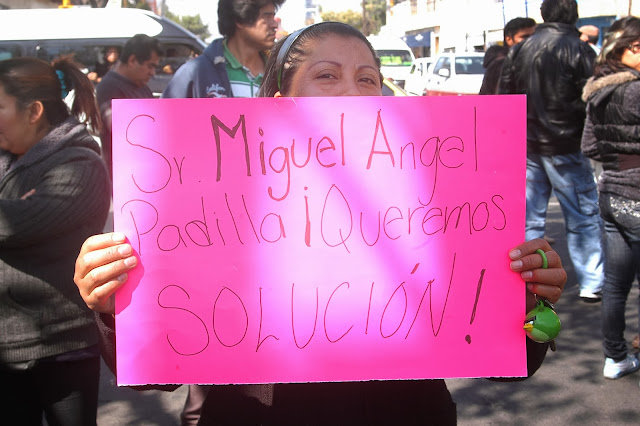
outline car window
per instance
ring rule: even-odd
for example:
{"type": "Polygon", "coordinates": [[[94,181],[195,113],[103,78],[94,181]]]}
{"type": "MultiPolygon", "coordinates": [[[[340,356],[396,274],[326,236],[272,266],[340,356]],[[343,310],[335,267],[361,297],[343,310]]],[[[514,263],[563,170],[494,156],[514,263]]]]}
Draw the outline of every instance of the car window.
{"type": "Polygon", "coordinates": [[[433,74],[438,74],[441,69],[445,69],[450,71],[451,66],[450,63],[450,58],[448,57],[441,57],[433,68],[433,74]]]}
{"type": "Polygon", "coordinates": [[[4,45],[0,46],[0,60],[8,59],[22,56],[21,50],[19,46],[17,45],[4,45]]]}
{"type": "Polygon", "coordinates": [[[61,56],[71,55],[76,62],[81,66],[86,73],[95,71],[96,66],[100,63],[104,50],[108,46],[100,46],[71,43],[49,42],[43,42],[36,47],[36,56],[41,59],[45,60],[49,62],[61,56]]]}
{"type": "Polygon", "coordinates": [[[483,57],[477,56],[479,57],[455,57],[455,74],[484,74],[483,57]]]}
{"type": "Polygon", "coordinates": [[[409,66],[412,64],[412,60],[410,52],[405,50],[378,50],[376,52],[381,62],[381,66],[409,66]]]}
{"type": "Polygon", "coordinates": [[[172,75],[187,61],[199,55],[201,52],[196,50],[190,46],[182,44],[174,44],[165,43],[161,45],[162,55],[159,59],[159,69],[157,70],[157,74],[165,74],[172,75]]]}

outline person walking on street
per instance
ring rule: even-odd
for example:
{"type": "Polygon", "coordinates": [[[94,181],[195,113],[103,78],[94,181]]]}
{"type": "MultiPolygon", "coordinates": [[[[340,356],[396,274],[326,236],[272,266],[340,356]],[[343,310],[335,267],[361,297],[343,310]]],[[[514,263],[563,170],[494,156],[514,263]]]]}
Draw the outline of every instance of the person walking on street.
{"type": "Polygon", "coordinates": [[[627,343],[624,337],[626,302],[634,279],[640,277],[640,18],[629,16],[614,22],[607,35],[592,78],[588,81],[584,89],[583,98],[587,103],[587,116],[582,141],[582,150],[586,155],[603,164],[603,171],[598,181],[600,214],[604,220],[605,276],[602,305],[602,327],[605,362],[603,373],[605,378],[616,379],[640,369],[640,363],[636,356],[628,354],[627,343]]]}
{"type": "Polygon", "coordinates": [[[180,67],[164,91],[162,97],[167,98],[189,98],[256,97],[261,84],[266,62],[266,52],[274,46],[276,33],[278,26],[275,16],[277,10],[286,0],[219,0],[218,5],[218,28],[223,37],[215,40],[207,47],[201,55],[180,67]]]}
{"type": "Polygon", "coordinates": [[[108,170],[112,174],[112,145],[111,100],[116,99],[127,99],[152,98],[153,94],[146,84],[154,76],[159,63],[159,58],[161,53],[158,40],[143,34],[137,34],[127,41],[115,66],[106,73],[96,88],[96,95],[103,123],[103,129],[100,133],[103,154],[108,170]]]}
{"type": "Polygon", "coordinates": [[[511,47],[523,41],[530,36],[535,30],[536,22],[531,18],[518,17],[509,21],[505,26],[503,31],[504,35],[504,40],[502,45],[497,44],[490,47],[485,53],[483,64],[485,72],[482,84],[479,93],[481,95],[490,95],[498,93],[498,85],[504,61],[511,47]]]}
{"type": "Polygon", "coordinates": [[[510,50],[503,66],[499,90],[500,94],[527,94],[527,140],[526,239],[542,238],[544,234],[547,209],[551,191],[556,195],[564,216],[569,254],[575,269],[580,288],[580,297],[587,302],[600,302],[603,283],[603,253],[601,240],[602,226],[599,214],[597,188],[593,171],[589,159],[582,154],[580,147],[585,117],[585,104],[581,98],[583,88],[588,78],[592,76],[595,53],[588,45],[580,40],[580,34],[575,27],[578,17],[578,9],[576,0],[543,0],[540,9],[544,24],[538,25],[533,35],[510,50]]]}

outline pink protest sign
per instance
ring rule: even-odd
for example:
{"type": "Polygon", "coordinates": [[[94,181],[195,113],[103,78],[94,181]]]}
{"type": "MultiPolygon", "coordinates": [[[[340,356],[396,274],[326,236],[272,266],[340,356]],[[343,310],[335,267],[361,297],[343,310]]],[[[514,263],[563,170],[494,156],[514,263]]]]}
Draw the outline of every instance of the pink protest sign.
{"type": "Polygon", "coordinates": [[[219,99],[114,100],[113,109],[115,229],[126,233],[141,261],[117,296],[117,350],[118,384],[177,383],[269,383],[526,375],[525,335],[522,327],[525,310],[525,287],[518,274],[509,271],[508,250],[524,240],[526,135],[524,96],[476,97],[219,99]]]}

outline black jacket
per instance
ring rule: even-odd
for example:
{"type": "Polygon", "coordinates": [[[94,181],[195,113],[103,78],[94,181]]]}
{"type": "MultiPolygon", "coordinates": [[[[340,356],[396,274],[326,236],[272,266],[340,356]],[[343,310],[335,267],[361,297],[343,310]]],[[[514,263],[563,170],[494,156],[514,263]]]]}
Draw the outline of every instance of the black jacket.
{"type": "Polygon", "coordinates": [[[599,188],[601,192],[611,193],[635,200],[640,202],[640,73],[630,68],[624,71],[606,75],[597,79],[590,79],[584,88],[583,99],[588,100],[587,115],[582,142],[582,152],[593,159],[602,162],[604,170],[599,181],[599,188]]]}
{"type": "Polygon", "coordinates": [[[485,72],[482,84],[479,93],[481,95],[490,95],[498,93],[499,83],[502,67],[507,55],[509,51],[509,46],[495,45],[489,48],[485,53],[483,63],[483,67],[485,68],[485,72]]]}
{"type": "Polygon", "coordinates": [[[585,104],[581,98],[582,90],[588,78],[592,76],[595,53],[589,45],[579,39],[580,33],[573,25],[559,23],[545,23],[539,25],[533,35],[510,50],[503,66],[499,90],[500,94],[527,94],[527,152],[548,156],[580,152],[580,144],[585,116],[585,104]]]}

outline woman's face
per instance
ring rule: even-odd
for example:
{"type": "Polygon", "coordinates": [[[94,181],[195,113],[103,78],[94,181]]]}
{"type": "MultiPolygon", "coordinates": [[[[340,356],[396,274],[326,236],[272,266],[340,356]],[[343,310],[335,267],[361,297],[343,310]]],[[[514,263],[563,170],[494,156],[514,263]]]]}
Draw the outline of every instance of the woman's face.
{"type": "Polygon", "coordinates": [[[21,155],[25,153],[31,146],[26,141],[26,135],[31,134],[31,128],[33,127],[30,123],[29,113],[27,109],[22,110],[18,107],[16,98],[7,94],[6,93],[2,84],[0,84],[0,149],[8,151],[14,154],[21,155]]]}
{"type": "Polygon", "coordinates": [[[308,97],[343,96],[376,96],[381,95],[381,90],[379,69],[371,52],[364,42],[354,37],[333,34],[309,42],[307,48],[310,53],[299,65],[294,74],[286,77],[291,79],[287,93],[281,95],[279,91],[275,96],[308,97]]]}
{"type": "Polygon", "coordinates": [[[622,55],[621,62],[625,65],[638,71],[640,71],[640,41],[634,41],[629,47],[625,49],[624,53],[622,55]]]}

